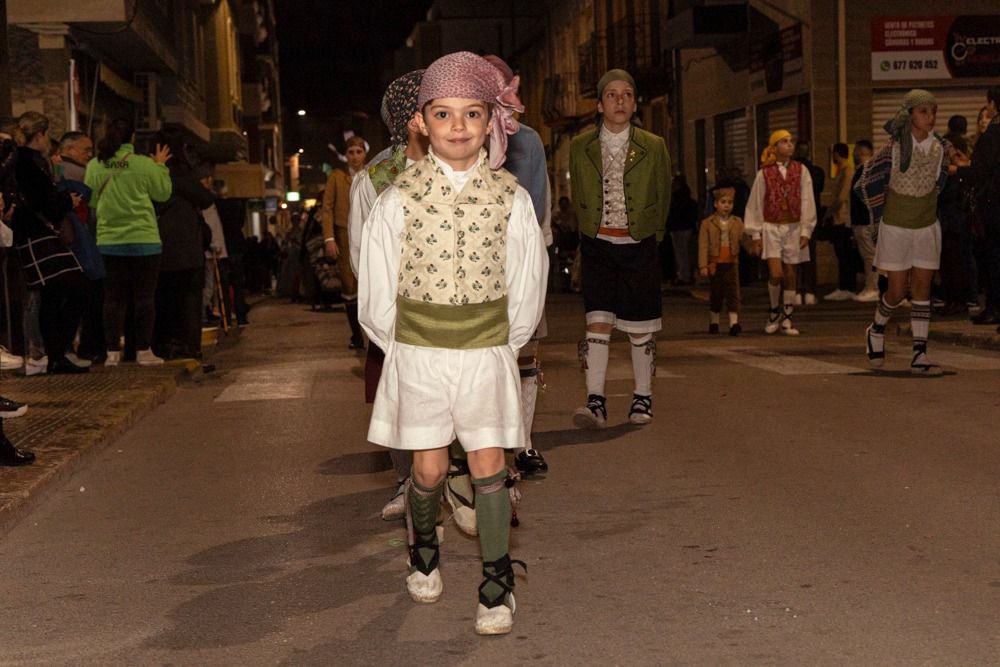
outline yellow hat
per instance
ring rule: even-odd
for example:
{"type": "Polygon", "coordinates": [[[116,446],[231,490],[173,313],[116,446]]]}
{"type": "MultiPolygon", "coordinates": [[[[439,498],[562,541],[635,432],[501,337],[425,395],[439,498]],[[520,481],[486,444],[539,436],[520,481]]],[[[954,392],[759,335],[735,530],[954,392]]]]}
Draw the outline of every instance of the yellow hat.
{"type": "Polygon", "coordinates": [[[792,139],[792,134],[784,128],[771,133],[768,145],[761,154],[761,160],[762,166],[773,164],[777,161],[776,145],[783,139],[792,139]]]}

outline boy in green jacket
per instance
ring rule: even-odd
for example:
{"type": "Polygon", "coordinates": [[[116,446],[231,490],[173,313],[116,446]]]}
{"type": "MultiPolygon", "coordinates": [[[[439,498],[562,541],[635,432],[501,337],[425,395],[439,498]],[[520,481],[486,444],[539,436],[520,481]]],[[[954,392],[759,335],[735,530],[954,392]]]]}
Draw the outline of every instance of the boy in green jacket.
{"type": "Polygon", "coordinates": [[[579,346],[580,359],[585,371],[588,397],[586,405],[574,411],[574,425],[583,428],[603,427],[606,423],[605,384],[611,334],[614,327],[629,335],[635,386],[628,421],[639,426],[652,420],[652,377],[655,371],[655,333],[662,328],[662,311],[657,243],[663,238],[670,198],[671,164],[663,138],[630,125],[637,106],[634,79],[624,70],[612,69],[598,82],[598,111],[602,114],[600,126],[575,138],[571,146],[570,172],[581,237],[582,285],[586,314],[586,336],[579,346]]]}

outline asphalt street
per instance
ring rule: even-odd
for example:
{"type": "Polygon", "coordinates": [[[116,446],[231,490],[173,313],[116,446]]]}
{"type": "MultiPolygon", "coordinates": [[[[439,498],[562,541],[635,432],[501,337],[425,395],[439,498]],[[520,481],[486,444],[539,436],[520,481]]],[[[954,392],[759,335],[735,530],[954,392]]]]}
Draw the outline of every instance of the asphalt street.
{"type": "Polygon", "coordinates": [[[441,560],[446,592],[435,605],[415,605],[405,593],[405,530],[378,517],[393,485],[388,454],[365,441],[368,410],[362,401],[361,357],[349,351],[345,316],[272,301],[257,305],[239,345],[216,356],[220,372],[185,384],[169,399],[57,488],[0,539],[0,665],[988,665],[1000,656],[1000,490],[996,426],[1000,421],[1000,353],[931,344],[930,353],[947,371],[939,378],[910,377],[908,338],[889,335],[887,368],[877,374],[866,367],[862,336],[870,305],[826,304],[798,311],[799,338],[763,335],[763,293],[749,289],[742,337],[708,336],[704,294],[668,293],[654,389],[654,423],[643,428],[626,425],[632,371],[624,339],[612,343],[608,390],[609,427],[599,431],[575,431],[569,415],[586,398],[575,350],[584,319],[578,296],[552,296],[548,310],[550,333],[541,350],[546,387],[539,400],[534,441],[551,465],[548,475],[526,481],[511,553],[529,566],[517,583],[518,610],[512,635],[482,639],[472,632],[479,572],[478,543],[447,525],[441,560]]]}

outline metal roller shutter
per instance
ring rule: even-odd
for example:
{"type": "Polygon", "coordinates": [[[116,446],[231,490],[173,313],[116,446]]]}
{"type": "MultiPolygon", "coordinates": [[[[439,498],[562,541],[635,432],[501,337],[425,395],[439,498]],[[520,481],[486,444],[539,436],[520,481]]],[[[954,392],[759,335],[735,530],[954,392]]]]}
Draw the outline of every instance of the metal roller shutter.
{"type": "MultiPolygon", "coordinates": [[[[948,119],[954,115],[964,115],[968,124],[968,136],[975,134],[976,121],[979,111],[985,104],[985,90],[981,88],[958,88],[940,89],[928,88],[936,97],[938,104],[936,131],[942,135],[946,133],[948,119]]],[[[880,90],[874,92],[872,112],[872,138],[876,146],[885,142],[888,137],[884,130],[884,124],[899,111],[901,101],[908,89],[880,90]]]]}
{"type": "Polygon", "coordinates": [[[766,132],[764,134],[768,136],[773,132],[780,129],[788,130],[797,139],[799,138],[798,117],[798,107],[797,98],[792,97],[786,100],[782,100],[773,104],[768,106],[765,111],[766,132]]]}
{"type": "Polygon", "coordinates": [[[744,177],[756,171],[749,162],[750,149],[749,122],[744,112],[739,115],[725,118],[721,121],[722,137],[721,136],[723,164],[740,168],[744,177]]]}

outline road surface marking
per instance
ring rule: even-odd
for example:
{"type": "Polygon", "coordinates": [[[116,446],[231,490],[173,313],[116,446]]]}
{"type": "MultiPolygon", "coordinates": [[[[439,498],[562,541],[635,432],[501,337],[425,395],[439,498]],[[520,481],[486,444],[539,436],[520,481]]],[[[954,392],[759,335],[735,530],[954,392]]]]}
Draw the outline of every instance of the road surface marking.
{"type": "Polygon", "coordinates": [[[859,368],[814,359],[804,356],[783,354],[769,350],[747,347],[695,347],[690,349],[699,353],[721,358],[755,368],[783,375],[847,374],[859,372],[859,368]]]}
{"type": "Polygon", "coordinates": [[[279,400],[308,398],[313,382],[313,370],[306,368],[268,368],[253,370],[246,370],[239,372],[234,381],[216,398],[214,402],[228,402],[266,400],[279,400]]]}

